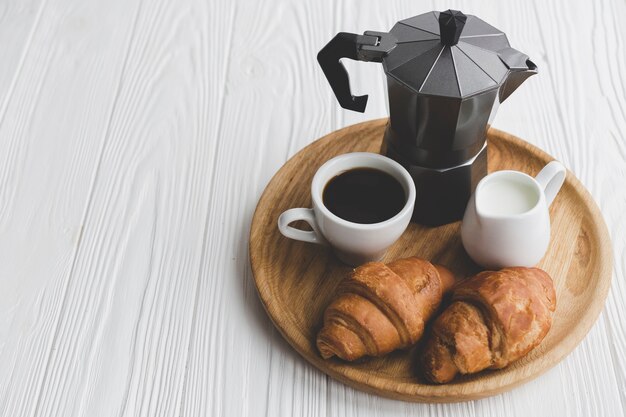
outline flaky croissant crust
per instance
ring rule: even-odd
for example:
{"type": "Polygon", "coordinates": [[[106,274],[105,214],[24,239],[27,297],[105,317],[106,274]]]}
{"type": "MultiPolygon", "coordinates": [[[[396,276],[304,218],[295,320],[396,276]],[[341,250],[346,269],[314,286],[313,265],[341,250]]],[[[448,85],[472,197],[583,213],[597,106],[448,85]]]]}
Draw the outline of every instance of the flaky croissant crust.
{"type": "Polygon", "coordinates": [[[457,285],[452,296],[452,303],[435,321],[423,351],[421,359],[425,375],[431,382],[442,383],[449,382],[459,373],[465,374],[477,372],[487,368],[496,369],[504,367],[527,354],[541,342],[551,327],[553,313],[556,307],[556,292],[552,281],[548,274],[539,268],[504,268],[497,272],[485,271],[457,285]]]}
{"type": "Polygon", "coordinates": [[[452,286],[454,279],[451,273],[443,267],[434,265],[427,261],[414,257],[394,261],[386,265],[380,262],[370,262],[355,269],[339,286],[337,296],[326,309],[324,316],[324,324],[317,337],[317,347],[324,359],[334,356],[350,361],[366,356],[381,356],[393,350],[406,347],[415,343],[423,334],[425,323],[439,306],[444,292],[452,286]]]}

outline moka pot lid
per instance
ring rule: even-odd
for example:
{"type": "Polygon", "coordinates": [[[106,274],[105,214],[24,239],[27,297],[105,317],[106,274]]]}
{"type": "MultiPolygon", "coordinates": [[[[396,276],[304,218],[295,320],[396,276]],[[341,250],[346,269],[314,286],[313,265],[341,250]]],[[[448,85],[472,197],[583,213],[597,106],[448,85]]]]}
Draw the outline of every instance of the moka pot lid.
{"type": "Polygon", "coordinates": [[[449,10],[444,12],[430,12],[397,22],[390,32],[397,40],[397,45],[382,60],[386,73],[410,89],[421,94],[462,99],[486,91],[498,88],[505,82],[510,66],[504,63],[499,53],[510,48],[506,35],[501,31],[473,15],[466,15],[459,11],[449,10]]]}

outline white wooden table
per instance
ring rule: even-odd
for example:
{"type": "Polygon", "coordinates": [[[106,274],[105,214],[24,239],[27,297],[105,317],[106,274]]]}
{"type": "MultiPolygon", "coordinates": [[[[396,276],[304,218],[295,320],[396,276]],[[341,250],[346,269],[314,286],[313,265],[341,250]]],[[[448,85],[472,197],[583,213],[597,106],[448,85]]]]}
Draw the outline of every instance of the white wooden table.
{"type": "Polygon", "coordinates": [[[582,1],[453,1],[105,0],[1,0],[0,15],[0,416],[31,416],[475,416],[623,416],[626,412],[626,136],[626,3],[622,0],[582,1]],[[448,405],[408,404],[358,392],[326,377],[299,357],[273,328],[257,297],[250,270],[247,249],[249,225],[257,201],[268,180],[289,157],[316,138],[337,128],[387,114],[383,71],[378,64],[348,64],[357,93],[370,93],[370,103],[364,115],[340,109],[316,62],[316,53],[337,31],[389,30],[395,20],[449,7],[478,15],[507,33],[513,46],[527,53],[541,70],[501,106],[495,126],[529,140],[565,163],[593,193],[612,234],[616,269],[605,310],[585,340],[559,365],[541,377],[510,392],[480,401],[448,405]]]}

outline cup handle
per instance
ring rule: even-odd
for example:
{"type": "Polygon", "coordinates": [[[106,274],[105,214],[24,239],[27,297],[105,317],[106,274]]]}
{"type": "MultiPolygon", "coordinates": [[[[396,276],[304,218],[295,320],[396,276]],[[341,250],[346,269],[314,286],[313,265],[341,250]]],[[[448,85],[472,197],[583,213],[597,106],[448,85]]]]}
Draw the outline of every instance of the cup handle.
{"type": "Polygon", "coordinates": [[[278,227],[280,231],[285,237],[306,242],[319,244],[323,245],[327,245],[327,242],[318,229],[313,209],[301,208],[292,208],[282,213],[278,220],[278,227]],[[305,231],[289,226],[289,224],[298,220],[303,220],[307,222],[313,230],[311,231],[305,231]]]}
{"type": "Polygon", "coordinates": [[[559,161],[552,161],[545,166],[537,175],[535,179],[543,189],[546,199],[547,205],[550,206],[564,182],[566,174],[566,169],[559,161]]]}

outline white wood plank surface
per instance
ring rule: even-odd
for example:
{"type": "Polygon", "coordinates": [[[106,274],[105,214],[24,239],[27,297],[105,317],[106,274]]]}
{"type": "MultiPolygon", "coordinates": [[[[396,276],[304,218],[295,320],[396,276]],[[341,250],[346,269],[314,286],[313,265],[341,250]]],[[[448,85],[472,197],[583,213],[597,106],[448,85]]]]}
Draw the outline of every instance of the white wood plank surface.
{"type": "Polygon", "coordinates": [[[6,0],[0,3],[0,348],[0,416],[30,416],[475,416],[622,416],[626,414],[626,154],[626,4],[623,0],[573,1],[390,1],[178,0],[6,0]],[[612,236],[616,270],[605,310],[585,340],[559,365],[541,377],[510,392],[478,401],[444,405],[403,403],[358,392],[326,377],[298,356],[273,328],[257,297],[250,270],[247,251],[249,225],[255,205],[269,179],[289,157],[316,138],[340,127],[388,114],[383,72],[378,64],[346,63],[357,92],[371,95],[364,115],[340,109],[315,60],[317,51],[338,31],[388,30],[395,21],[427,11],[454,8],[477,15],[506,32],[513,46],[529,54],[541,70],[501,106],[494,125],[528,140],[564,162],[588,188],[602,210],[612,236]]]}

